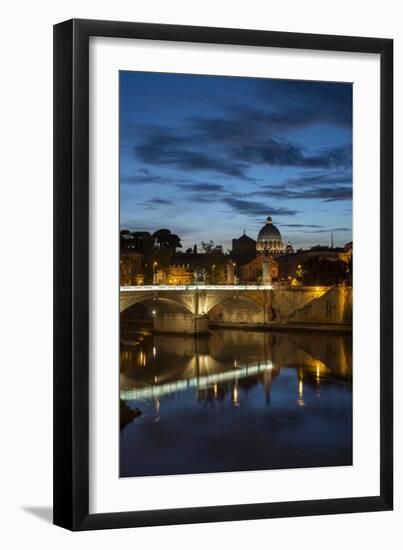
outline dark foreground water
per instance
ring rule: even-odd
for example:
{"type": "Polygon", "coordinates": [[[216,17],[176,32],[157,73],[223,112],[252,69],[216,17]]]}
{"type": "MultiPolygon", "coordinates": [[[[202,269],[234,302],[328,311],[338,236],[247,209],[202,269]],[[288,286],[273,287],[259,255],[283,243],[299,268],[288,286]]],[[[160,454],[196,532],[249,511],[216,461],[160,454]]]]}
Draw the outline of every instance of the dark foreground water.
{"type": "Polygon", "coordinates": [[[344,465],[352,465],[352,353],[350,336],[304,333],[281,333],[235,330],[213,330],[209,337],[197,338],[169,335],[153,335],[150,330],[123,321],[121,355],[121,409],[120,476],[130,476],[344,465]]]}

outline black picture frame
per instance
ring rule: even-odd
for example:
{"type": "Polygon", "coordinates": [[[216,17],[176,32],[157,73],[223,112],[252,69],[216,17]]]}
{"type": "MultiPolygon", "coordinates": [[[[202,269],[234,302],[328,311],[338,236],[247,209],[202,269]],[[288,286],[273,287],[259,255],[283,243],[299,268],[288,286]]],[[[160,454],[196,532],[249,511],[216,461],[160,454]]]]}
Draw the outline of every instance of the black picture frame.
{"type": "Polygon", "coordinates": [[[72,530],[83,530],[207,522],[390,510],[393,505],[393,240],[393,44],[392,39],[319,35],[249,30],[74,19],[55,25],[54,30],[54,524],[72,530]],[[89,512],[89,223],[89,39],[93,36],[317,50],[371,53],[380,54],[381,61],[380,186],[381,231],[380,240],[380,276],[381,286],[380,309],[380,490],[378,495],[351,498],[233,505],[93,514],[89,512]]]}

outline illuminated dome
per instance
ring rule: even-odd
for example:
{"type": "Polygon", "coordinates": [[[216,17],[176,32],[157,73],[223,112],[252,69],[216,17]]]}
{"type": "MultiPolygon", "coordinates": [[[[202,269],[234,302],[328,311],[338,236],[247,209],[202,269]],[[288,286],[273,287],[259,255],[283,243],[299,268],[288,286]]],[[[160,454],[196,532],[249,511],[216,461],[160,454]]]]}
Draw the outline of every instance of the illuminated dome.
{"type": "Polygon", "coordinates": [[[280,254],[284,252],[284,247],[281,236],[280,232],[275,225],[273,225],[270,215],[267,219],[265,224],[259,232],[256,247],[257,251],[261,253],[272,254],[280,254]]]}

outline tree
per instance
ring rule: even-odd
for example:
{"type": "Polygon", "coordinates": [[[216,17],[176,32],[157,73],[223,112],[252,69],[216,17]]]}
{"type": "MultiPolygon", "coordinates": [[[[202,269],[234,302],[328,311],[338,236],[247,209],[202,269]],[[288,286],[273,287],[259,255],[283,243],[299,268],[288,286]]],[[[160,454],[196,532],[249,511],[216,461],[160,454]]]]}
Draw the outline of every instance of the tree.
{"type": "Polygon", "coordinates": [[[154,248],[152,253],[149,257],[147,262],[145,265],[145,284],[152,284],[154,279],[154,274],[161,271],[166,275],[171,262],[172,257],[174,252],[173,249],[165,246],[163,246],[158,248],[154,248]]]}
{"type": "Polygon", "coordinates": [[[209,284],[219,284],[225,282],[226,274],[225,266],[226,264],[226,257],[223,252],[221,245],[215,245],[211,239],[209,242],[201,242],[200,245],[203,253],[200,257],[197,268],[204,271],[206,279],[209,284]]]}
{"type": "Polygon", "coordinates": [[[174,234],[168,229],[159,229],[152,235],[154,239],[155,244],[161,247],[167,247],[173,249],[174,251],[178,248],[182,248],[181,241],[178,235],[174,234]]]}
{"type": "Polygon", "coordinates": [[[213,251],[214,247],[214,243],[211,239],[208,243],[204,242],[201,242],[200,245],[202,250],[205,254],[209,254],[213,251]]]}
{"type": "Polygon", "coordinates": [[[350,256],[350,257],[347,262],[346,269],[346,282],[348,285],[352,285],[353,281],[353,256],[350,256]]]}
{"type": "Polygon", "coordinates": [[[346,267],[344,262],[340,260],[331,260],[317,256],[312,256],[305,261],[302,265],[301,274],[301,279],[304,284],[309,285],[325,285],[327,286],[340,283],[346,279],[346,267]]]}
{"type": "Polygon", "coordinates": [[[131,234],[129,230],[124,229],[120,231],[120,248],[123,249],[128,248],[131,238],[130,239],[131,234]]]}
{"type": "Polygon", "coordinates": [[[146,231],[136,231],[131,234],[131,242],[130,247],[133,248],[139,252],[146,255],[151,253],[154,247],[154,240],[150,233],[146,231]]]}

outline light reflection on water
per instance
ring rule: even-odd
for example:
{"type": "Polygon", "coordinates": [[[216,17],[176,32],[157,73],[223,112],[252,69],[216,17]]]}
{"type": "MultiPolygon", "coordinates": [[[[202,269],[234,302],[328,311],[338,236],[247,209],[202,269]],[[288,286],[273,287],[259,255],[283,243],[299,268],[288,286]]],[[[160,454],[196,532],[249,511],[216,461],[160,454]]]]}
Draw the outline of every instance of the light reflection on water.
{"type": "Polygon", "coordinates": [[[214,330],[209,337],[195,339],[183,336],[154,334],[146,328],[140,329],[125,321],[122,326],[121,367],[120,379],[121,407],[141,412],[135,418],[121,414],[120,475],[127,476],[340,465],[352,464],[352,453],[351,336],[305,333],[276,333],[236,330],[214,330]]]}

